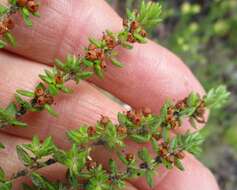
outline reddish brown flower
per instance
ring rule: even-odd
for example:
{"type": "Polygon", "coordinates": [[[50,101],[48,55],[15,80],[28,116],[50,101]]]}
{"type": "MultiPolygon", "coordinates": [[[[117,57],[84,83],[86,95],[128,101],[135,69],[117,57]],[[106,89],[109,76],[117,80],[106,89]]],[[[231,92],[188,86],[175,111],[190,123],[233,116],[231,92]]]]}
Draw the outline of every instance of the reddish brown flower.
{"type": "Polygon", "coordinates": [[[89,137],[90,135],[90,137],[95,135],[96,133],[96,128],[92,126],[90,126],[89,128],[88,126],[87,133],[89,137]]]}

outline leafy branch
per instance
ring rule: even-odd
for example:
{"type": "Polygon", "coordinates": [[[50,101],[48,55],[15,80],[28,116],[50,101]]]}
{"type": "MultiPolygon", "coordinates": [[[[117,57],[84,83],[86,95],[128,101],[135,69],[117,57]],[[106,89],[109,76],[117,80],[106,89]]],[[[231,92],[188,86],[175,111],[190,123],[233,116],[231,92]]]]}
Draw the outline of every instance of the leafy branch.
{"type": "Polygon", "coordinates": [[[66,151],[59,148],[53,142],[50,136],[41,143],[38,137],[34,137],[31,144],[18,145],[16,149],[19,159],[22,161],[26,168],[16,173],[9,179],[5,179],[3,169],[0,181],[3,188],[11,190],[11,185],[15,179],[23,176],[27,176],[31,178],[34,187],[23,185],[23,189],[47,189],[58,190],[60,187],[66,189],[75,189],[82,188],[86,190],[95,189],[107,190],[118,189],[123,189],[125,186],[125,180],[142,176],[146,178],[148,184],[152,187],[153,183],[153,178],[156,168],[162,165],[169,169],[176,167],[183,171],[185,169],[182,164],[182,160],[185,156],[185,151],[195,154],[199,154],[201,150],[200,147],[203,141],[203,137],[197,132],[191,133],[179,134],[172,138],[171,135],[172,130],[181,127],[184,119],[193,118],[195,123],[201,123],[200,118],[204,117],[206,109],[219,102],[224,103],[228,97],[228,93],[222,86],[215,89],[210,90],[209,95],[202,97],[195,93],[191,93],[188,97],[176,103],[169,101],[165,103],[161,110],[160,114],[153,114],[149,108],[145,108],[138,110],[132,110],[122,113],[118,113],[118,123],[113,123],[108,117],[104,116],[93,126],[84,125],[75,130],[67,131],[68,138],[72,144],[71,149],[66,151]],[[110,151],[114,152],[125,166],[126,170],[120,170],[117,166],[115,161],[108,159],[109,170],[105,170],[102,166],[93,159],[90,154],[99,145],[110,151]],[[57,182],[50,182],[45,177],[38,175],[37,170],[56,163],[59,163],[67,168],[67,172],[65,176],[67,180],[64,184],[57,182]],[[139,144],[145,144],[150,143],[156,155],[153,157],[146,147],[142,148],[136,154],[123,151],[126,147],[125,143],[128,139],[139,144]],[[207,104],[210,100],[213,104],[207,104]]]}
{"type": "MultiPolygon", "coordinates": [[[[59,115],[54,110],[52,106],[54,102],[54,97],[60,93],[58,92],[69,93],[73,91],[66,86],[67,81],[74,81],[78,84],[82,80],[88,79],[94,75],[103,78],[106,67],[108,62],[118,67],[122,67],[124,65],[116,59],[118,53],[115,49],[115,47],[119,46],[130,49],[132,48],[132,44],[136,42],[141,43],[146,42],[145,38],[147,34],[146,34],[145,30],[136,19],[137,17],[132,18],[129,14],[127,19],[123,21],[123,30],[117,33],[106,30],[101,39],[90,38],[88,47],[85,48],[84,56],[68,55],[64,63],[63,61],[56,59],[54,68],[51,70],[46,70],[44,74],[39,75],[41,81],[33,91],[23,90],[18,90],[14,101],[10,103],[8,107],[11,107],[11,112],[8,113],[7,109],[1,109],[0,116],[0,127],[5,127],[9,125],[13,125],[23,127],[27,125],[19,121],[19,117],[29,112],[38,112],[46,110],[52,115],[55,116],[59,115]],[[27,97],[27,99],[22,97],[27,97]]],[[[141,11],[143,11],[144,6],[151,10],[159,5],[157,3],[147,4],[142,3],[141,11]]],[[[161,13],[157,12],[157,14],[153,14],[154,18],[158,17],[161,13]]],[[[139,19],[147,15],[141,12],[139,19]]],[[[14,6],[20,6],[19,3],[13,3],[14,6]]],[[[153,24],[160,22],[156,19],[153,24]]],[[[25,9],[24,5],[21,9],[25,9]]]]}
{"type": "Polygon", "coordinates": [[[25,23],[28,27],[32,27],[32,22],[30,16],[39,16],[38,10],[39,8],[39,4],[33,0],[9,0],[9,4],[7,5],[1,5],[0,3],[0,49],[5,47],[8,43],[14,47],[16,46],[16,40],[14,36],[12,35],[11,30],[13,30],[15,26],[15,24],[11,17],[12,17],[12,15],[18,12],[20,13],[25,23]]]}

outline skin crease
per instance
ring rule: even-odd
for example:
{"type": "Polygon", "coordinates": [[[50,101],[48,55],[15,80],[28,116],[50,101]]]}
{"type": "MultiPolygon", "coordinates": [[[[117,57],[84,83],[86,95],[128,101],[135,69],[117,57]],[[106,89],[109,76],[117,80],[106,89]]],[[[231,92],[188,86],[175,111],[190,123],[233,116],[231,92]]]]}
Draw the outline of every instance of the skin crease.
{"type": "MultiPolygon", "coordinates": [[[[13,32],[17,39],[18,45],[15,49],[7,49],[11,52],[30,59],[30,61],[5,52],[0,52],[0,88],[1,106],[7,104],[16,88],[23,88],[32,89],[38,80],[37,75],[44,69],[48,67],[41,63],[50,65],[56,57],[64,57],[67,52],[78,53],[82,53],[82,47],[88,44],[87,40],[88,36],[101,37],[102,31],[108,28],[113,31],[118,31],[121,27],[121,20],[111,8],[103,0],[46,0],[41,2],[41,18],[34,19],[34,27],[31,29],[24,27],[20,19],[16,15],[16,27],[13,32]]],[[[204,91],[199,83],[186,66],[175,56],[167,50],[152,42],[145,45],[136,45],[132,51],[124,50],[118,50],[120,55],[120,60],[127,65],[122,69],[118,69],[108,65],[105,80],[102,81],[94,78],[91,82],[113,94],[125,102],[134,107],[141,107],[145,105],[151,107],[156,113],[166,99],[170,97],[175,100],[180,99],[188,95],[192,91],[196,91],[203,95],[204,91]]],[[[34,114],[29,114],[25,119],[33,127],[17,130],[7,129],[7,131],[15,135],[11,137],[5,134],[0,134],[0,138],[3,143],[7,144],[5,152],[0,151],[0,165],[6,167],[8,175],[12,174],[16,168],[21,167],[17,161],[16,156],[10,156],[8,160],[9,164],[5,164],[5,157],[6,153],[13,155],[16,142],[28,141],[22,137],[30,138],[33,134],[39,134],[42,139],[47,135],[53,135],[56,143],[63,147],[67,147],[68,143],[65,139],[64,132],[68,129],[77,128],[80,124],[85,123],[93,124],[98,119],[100,114],[105,114],[111,116],[114,121],[116,117],[116,112],[123,110],[120,106],[99,92],[97,89],[87,82],[83,82],[76,88],[74,84],[70,84],[75,90],[74,94],[70,95],[60,95],[59,99],[55,108],[61,114],[58,120],[51,117],[44,113],[37,114],[37,118],[34,114]],[[74,106],[73,111],[69,110],[74,106]]],[[[174,188],[178,190],[190,189],[191,190],[219,190],[212,175],[204,166],[188,154],[184,161],[186,170],[183,172],[179,172],[175,169],[168,172],[158,170],[155,179],[155,186],[154,190],[170,190],[174,188]]],[[[140,179],[130,182],[127,189],[149,190],[150,189],[145,183],[144,179],[140,179]]],[[[95,156],[97,160],[104,159],[106,152],[103,154],[98,150],[99,154],[95,152],[95,156]]],[[[128,150],[135,151],[135,145],[128,142],[128,150]]],[[[186,124],[177,132],[182,132],[189,126],[186,124]]],[[[60,177],[51,173],[51,177],[60,177]]],[[[55,174],[60,173],[57,168],[55,174]]],[[[14,188],[18,189],[19,183],[14,188]]]]}

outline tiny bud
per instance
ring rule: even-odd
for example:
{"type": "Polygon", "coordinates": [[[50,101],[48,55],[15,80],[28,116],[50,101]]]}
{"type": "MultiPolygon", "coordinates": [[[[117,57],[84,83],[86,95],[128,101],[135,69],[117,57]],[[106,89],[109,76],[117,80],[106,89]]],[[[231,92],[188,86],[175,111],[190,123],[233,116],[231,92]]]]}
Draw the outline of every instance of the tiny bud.
{"type": "Polygon", "coordinates": [[[91,44],[88,46],[88,50],[93,50],[97,49],[96,45],[92,44],[91,44]]]}
{"type": "Polygon", "coordinates": [[[143,29],[140,31],[140,35],[143,37],[146,37],[147,36],[147,32],[143,29]]]}
{"type": "Polygon", "coordinates": [[[86,162],[86,166],[88,170],[91,170],[96,168],[97,167],[97,163],[91,160],[89,160],[86,162]]]}
{"type": "Polygon", "coordinates": [[[127,41],[131,43],[135,43],[136,41],[134,37],[130,32],[129,34],[128,32],[127,41]]]}
{"type": "Polygon", "coordinates": [[[123,26],[128,27],[128,21],[129,20],[125,19],[123,21],[123,26]]]}
{"type": "Polygon", "coordinates": [[[185,153],[183,152],[178,152],[178,154],[177,152],[175,156],[180,159],[184,159],[185,155],[185,153]]]}
{"type": "Polygon", "coordinates": [[[129,161],[131,161],[135,159],[135,158],[134,154],[128,153],[126,156],[126,160],[129,161]]]}
{"type": "Polygon", "coordinates": [[[120,134],[125,135],[123,134],[127,134],[127,128],[123,126],[118,126],[117,128],[117,132],[120,134]]]}
{"type": "Polygon", "coordinates": [[[107,64],[103,61],[101,64],[101,68],[104,69],[105,69],[107,68],[107,64]]]}
{"type": "Polygon", "coordinates": [[[89,137],[90,137],[96,134],[96,128],[92,126],[90,126],[89,128],[88,126],[87,133],[89,137]]]}
{"type": "Polygon", "coordinates": [[[142,111],[144,116],[148,116],[152,113],[150,108],[146,107],[145,108],[144,107],[142,111]]]}
{"type": "Polygon", "coordinates": [[[101,49],[97,49],[96,52],[97,59],[102,60],[104,60],[105,56],[104,51],[101,49]]]}
{"type": "Polygon", "coordinates": [[[28,4],[26,5],[29,11],[33,13],[37,12],[39,8],[39,4],[38,4],[32,0],[30,0],[26,3],[28,4]]]}
{"type": "Polygon", "coordinates": [[[8,30],[12,30],[13,29],[15,25],[12,19],[8,17],[4,19],[3,24],[8,30]]]}
{"type": "Polygon", "coordinates": [[[102,125],[107,125],[110,121],[109,117],[105,116],[102,116],[100,122],[102,125]]]}
{"type": "Polygon", "coordinates": [[[59,84],[63,84],[64,82],[64,80],[62,76],[60,75],[56,75],[55,78],[54,78],[56,83],[59,84]]]}
{"type": "Polygon", "coordinates": [[[37,99],[37,103],[39,106],[43,106],[46,102],[46,100],[44,96],[39,96],[37,99]]]}
{"type": "Polygon", "coordinates": [[[167,160],[172,163],[176,162],[175,161],[175,156],[173,155],[169,155],[171,156],[168,156],[167,160]]]}
{"type": "Polygon", "coordinates": [[[36,88],[35,93],[36,96],[40,96],[44,95],[44,92],[43,88],[36,88]]]}
{"type": "Polygon", "coordinates": [[[28,1],[29,0],[17,0],[17,5],[21,7],[25,6],[28,1]]]}
{"type": "Polygon", "coordinates": [[[54,101],[54,99],[52,95],[46,94],[45,93],[44,97],[47,104],[52,105],[54,101]]]}
{"type": "Polygon", "coordinates": [[[0,35],[5,34],[8,30],[8,29],[1,21],[0,23],[0,35]]]}
{"type": "Polygon", "coordinates": [[[89,60],[93,61],[97,60],[97,54],[95,50],[89,50],[86,54],[86,58],[89,60]]]}
{"type": "Polygon", "coordinates": [[[136,21],[136,20],[132,22],[131,25],[131,32],[134,32],[139,26],[140,25],[138,21],[136,21]]]}

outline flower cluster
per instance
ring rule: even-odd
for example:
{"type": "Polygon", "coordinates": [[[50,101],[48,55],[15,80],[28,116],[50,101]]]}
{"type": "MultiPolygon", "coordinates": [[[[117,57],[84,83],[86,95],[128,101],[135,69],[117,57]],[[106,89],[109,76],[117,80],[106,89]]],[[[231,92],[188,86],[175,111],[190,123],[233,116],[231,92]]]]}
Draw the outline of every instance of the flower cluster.
{"type": "Polygon", "coordinates": [[[32,26],[32,22],[30,18],[30,15],[37,16],[39,16],[38,10],[39,8],[39,3],[34,0],[9,0],[9,4],[5,6],[1,5],[0,6],[0,48],[4,48],[8,42],[10,44],[13,46],[17,45],[16,44],[14,36],[11,34],[11,30],[14,29],[15,24],[12,18],[12,15],[18,12],[21,13],[22,16],[27,26],[31,27],[32,26]]]}

